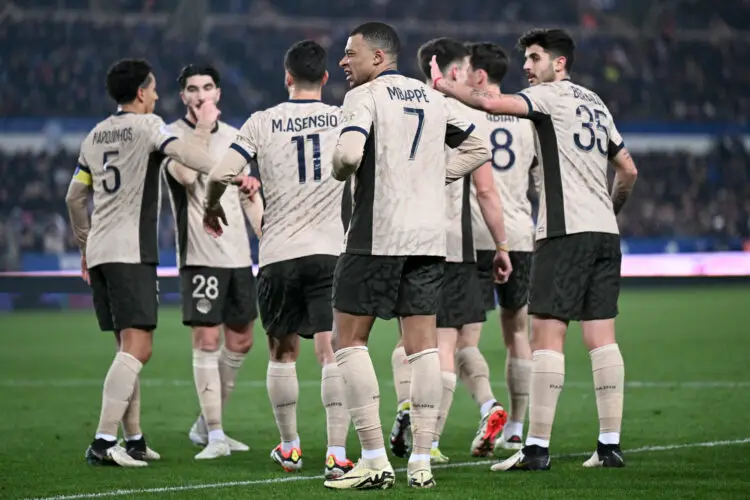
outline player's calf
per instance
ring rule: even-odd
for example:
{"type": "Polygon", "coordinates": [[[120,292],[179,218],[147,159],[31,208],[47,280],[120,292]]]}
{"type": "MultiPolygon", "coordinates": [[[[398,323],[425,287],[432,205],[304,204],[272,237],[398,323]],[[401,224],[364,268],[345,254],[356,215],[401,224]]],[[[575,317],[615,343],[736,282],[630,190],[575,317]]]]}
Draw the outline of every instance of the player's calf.
{"type": "Polygon", "coordinates": [[[393,426],[390,435],[390,447],[393,454],[398,457],[404,458],[411,452],[412,444],[410,413],[411,406],[410,402],[411,376],[411,369],[403,346],[399,343],[394,350],[391,357],[394,384],[398,401],[397,412],[393,426]]]}

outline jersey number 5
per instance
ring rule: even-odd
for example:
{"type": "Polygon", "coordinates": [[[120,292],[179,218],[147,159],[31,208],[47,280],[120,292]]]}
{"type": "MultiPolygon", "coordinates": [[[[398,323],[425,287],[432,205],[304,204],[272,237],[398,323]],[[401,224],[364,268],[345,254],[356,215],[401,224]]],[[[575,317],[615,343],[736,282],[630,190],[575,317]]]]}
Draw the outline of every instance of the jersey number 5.
{"type": "Polygon", "coordinates": [[[103,157],[103,169],[105,173],[112,173],[113,177],[109,183],[107,178],[102,180],[102,185],[105,192],[109,194],[115,193],[121,187],[121,177],[120,170],[115,166],[110,164],[110,160],[119,156],[119,150],[110,151],[104,152],[103,157]]]}
{"type": "Polygon", "coordinates": [[[313,155],[313,181],[317,182],[321,181],[321,157],[320,138],[319,134],[311,134],[307,136],[295,136],[291,138],[291,142],[296,143],[297,149],[298,168],[299,176],[299,184],[306,184],[307,170],[306,163],[305,144],[308,140],[312,143],[313,155]]]}

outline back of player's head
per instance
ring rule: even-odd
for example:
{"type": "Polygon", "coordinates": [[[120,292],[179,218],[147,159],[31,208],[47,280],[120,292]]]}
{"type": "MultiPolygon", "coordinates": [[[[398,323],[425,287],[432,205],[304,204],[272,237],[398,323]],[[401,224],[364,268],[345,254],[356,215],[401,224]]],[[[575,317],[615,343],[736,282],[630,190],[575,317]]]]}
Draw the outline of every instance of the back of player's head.
{"type": "Polygon", "coordinates": [[[327,60],[327,54],[325,49],[321,45],[314,41],[310,40],[304,40],[296,43],[289,48],[285,55],[284,64],[286,70],[291,76],[297,84],[318,84],[322,83],[326,74],[327,60]]]}
{"type": "Polygon", "coordinates": [[[469,55],[469,51],[463,43],[457,40],[444,37],[432,39],[421,46],[418,51],[418,60],[419,66],[425,78],[430,79],[431,74],[430,63],[433,56],[437,56],[437,63],[441,70],[444,74],[450,66],[454,64],[463,62],[464,58],[469,55]]]}
{"type": "Polygon", "coordinates": [[[180,86],[180,89],[184,91],[190,78],[194,76],[208,76],[212,79],[214,84],[217,88],[221,88],[221,77],[219,71],[211,65],[207,64],[191,64],[184,67],[180,72],[177,80],[180,86]]]}
{"type": "Polygon", "coordinates": [[[123,59],[113,64],[109,69],[106,75],[106,88],[109,96],[118,104],[127,104],[132,102],[137,98],[139,88],[146,88],[151,83],[152,67],[146,60],[138,59],[123,59]]]}
{"type": "Polygon", "coordinates": [[[401,46],[399,37],[394,28],[387,24],[379,22],[369,22],[361,25],[352,30],[349,36],[352,37],[360,34],[367,44],[373,49],[379,49],[395,59],[399,54],[401,46]]]}
{"type": "Polygon", "coordinates": [[[575,44],[571,36],[564,29],[533,29],[523,34],[519,39],[517,45],[520,50],[524,50],[533,45],[538,45],[553,57],[566,57],[565,67],[566,71],[571,71],[574,62],[575,52],[575,44]]]}
{"type": "Polygon", "coordinates": [[[489,42],[480,42],[478,43],[468,43],[467,48],[469,52],[469,59],[471,67],[474,71],[483,70],[487,75],[489,82],[494,84],[499,85],[504,78],[507,72],[509,63],[509,58],[507,54],[500,45],[489,42]]]}

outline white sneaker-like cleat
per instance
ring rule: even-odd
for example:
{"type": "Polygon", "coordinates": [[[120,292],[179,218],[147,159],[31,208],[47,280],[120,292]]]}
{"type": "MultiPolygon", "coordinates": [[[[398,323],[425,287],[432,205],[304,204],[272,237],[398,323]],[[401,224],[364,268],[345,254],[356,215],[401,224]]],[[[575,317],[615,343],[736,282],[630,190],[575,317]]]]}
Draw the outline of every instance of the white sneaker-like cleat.
{"type": "Polygon", "coordinates": [[[202,451],[195,455],[195,460],[210,460],[222,457],[229,456],[231,452],[229,445],[225,440],[216,440],[209,443],[202,451]]]}

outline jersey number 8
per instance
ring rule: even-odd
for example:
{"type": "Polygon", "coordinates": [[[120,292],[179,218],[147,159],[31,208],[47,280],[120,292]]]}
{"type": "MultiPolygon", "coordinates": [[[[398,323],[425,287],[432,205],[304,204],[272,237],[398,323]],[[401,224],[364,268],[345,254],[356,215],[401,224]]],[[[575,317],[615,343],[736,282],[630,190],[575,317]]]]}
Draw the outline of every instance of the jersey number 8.
{"type": "Polygon", "coordinates": [[[514,166],[516,158],[515,154],[511,147],[513,143],[513,136],[510,131],[504,128],[496,128],[490,136],[490,142],[492,147],[491,154],[491,161],[493,168],[502,171],[508,170],[514,166]]]}
{"type": "Polygon", "coordinates": [[[192,297],[198,299],[206,298],[210,300],[216,300],[219,294],[218,279],[216,276],[209,276],[207,277],[201,274],[197,274],[192,277],[192,283],[194,286],[192,297]]]}

